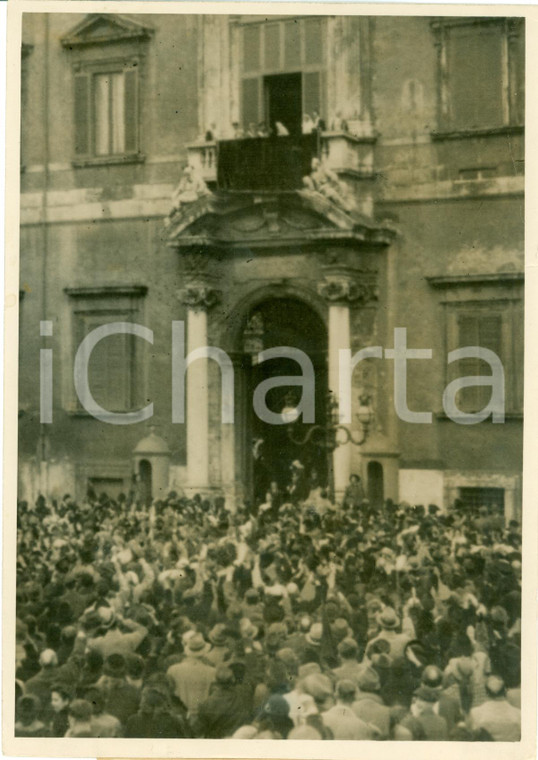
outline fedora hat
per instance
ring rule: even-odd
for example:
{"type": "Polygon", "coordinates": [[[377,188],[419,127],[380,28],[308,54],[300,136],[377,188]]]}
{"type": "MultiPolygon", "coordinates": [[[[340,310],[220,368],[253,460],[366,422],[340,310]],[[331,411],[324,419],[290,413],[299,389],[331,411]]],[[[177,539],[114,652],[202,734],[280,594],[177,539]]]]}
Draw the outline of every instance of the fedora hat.
{"type": "Polygon", "coordinates": [[[108,676],[115,678],[123,678],[126,674],[126,662],[124,656],[118,653],[113,653],[106,658],[103,668],[103,673],[108,676]]]}
{"type": "Polygon", "coordinates": [[[221,647],[226,645],[226,639],[225,632],[226,628],[224,624],[221,623],[214,626],[210,632],[208,637],[210,642],[215,646],[221,647]]]}
{"type": "Polygon", "coordinates": [[[321,642],[323,631],[323,627],[321,623],[313,623],[310,628],[309,632],[305,636],[306,641],[313,646],[319,646],[321,642]]]}
{"type": "Polygon", "coordinates": [[[208,644],[200,633],[195,633],[189,637],[186,643],[185,649],[187,654],[196,657],[200,657],[206,654],[210,650],[210,645],[208,644]]]}
{"type": "Polygon", "coordinates": [[[378,613],[377,617],[377,621],[380,626],[385,629],[391,630],[397,628],[400,622],[399,618],[394,609],[390,607],[385,607],[382,611],[378,613]]]}
{"type": "Polygon", "coordinates": [[[439,699],[439,690],[423,685],[414,691],[414,696],[426,702],[433,703],[437,702],[439,699]]]}
{"type": "Polygon", "coordinates": [[[360,690],[364,692],[375,692],[380,690],[380,679],[378,673],[372,668],[368,667],[361,671],[357,679],[357,682],[360,690]]]}

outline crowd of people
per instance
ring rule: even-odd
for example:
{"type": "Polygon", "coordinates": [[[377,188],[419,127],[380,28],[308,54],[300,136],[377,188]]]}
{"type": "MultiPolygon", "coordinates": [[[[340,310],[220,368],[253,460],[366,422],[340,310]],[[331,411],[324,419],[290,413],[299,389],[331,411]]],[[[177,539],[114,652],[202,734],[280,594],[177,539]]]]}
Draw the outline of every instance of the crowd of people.
{"type": "Polygon", "coordinates": [[[164,500],[145,505],[122,493],[115,499],[89,491],[86,500],[38,498],[35,504],[18,503],[15,735],[22,737],[67,737],[304,739],[516,741],[520,738],[520,665],[521,535],[518,522],[506,524],[484,506],[474,513],[458,501],[445,513],[435,505],[386,504],[372,508],[355,478],[340,506],[312,494],[269,494],[263,508],[244,505],[228,510],[224,498],[187,498],[173,492],[164,500]]]}

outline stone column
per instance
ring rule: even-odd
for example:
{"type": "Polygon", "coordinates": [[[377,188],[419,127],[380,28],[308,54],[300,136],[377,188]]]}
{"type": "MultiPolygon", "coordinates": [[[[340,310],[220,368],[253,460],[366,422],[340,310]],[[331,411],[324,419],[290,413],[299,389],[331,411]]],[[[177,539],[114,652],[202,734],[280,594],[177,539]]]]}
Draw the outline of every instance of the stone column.
{"type": "MultiPolygon", "coordinates": [[[[339,350],[351,348],[350,323],[350,302],[352,294],[352,282],[348,274],[340,272],[326,274],[325,280],[320,286],[319,291],[328,303],[328,375],[329,389],[334,395],[335,399],[339,405],[339,350]]],[[[339,444],[333,454],[333,470],[335,498],[337,502],[341,500],[349,480],[351,461],[351,444],[343,442],[344,432],[336,437],[339,444]]]]}
{"type": "MultiPolygon", "coordinates": [[[[376,299],[376,287],[369,272],[359,283],[358,279],[363,272],[349,267],[335,265],[325,267],[325,278],[319,287],[319,291],[328,304],[328,369],[329,389],[334,395],[339,410],[341,401],[339,397],[339,353],[342,348],[352,350],[350,308],[352,304],[360,305],[376,299]]],[[[336,438],[337,446],[333,455],[334,490],[336,502],[340,501],[349,482],[352,458],[352,446],[344,431],[339,431],[336,438]]],[[[343,428],[351,429],[352,425],[340,423],[343,428]]]]}
{"type": "MultiPolygon", "coordinates": [[[[197,492],[204,493],[210,488],[209,469],[209,379],[207,358],[198,358],[187,368],[186,387],[186,433],[187,455],[187,489],[192,494],[197,492]]],[[[196,349],[208,346],[208,310],[219,301],[219,293],[207,284],[191,284],[181,293],[182,301],[187,307],[187,342],[186,351],[188,355],[196,349]]]]}

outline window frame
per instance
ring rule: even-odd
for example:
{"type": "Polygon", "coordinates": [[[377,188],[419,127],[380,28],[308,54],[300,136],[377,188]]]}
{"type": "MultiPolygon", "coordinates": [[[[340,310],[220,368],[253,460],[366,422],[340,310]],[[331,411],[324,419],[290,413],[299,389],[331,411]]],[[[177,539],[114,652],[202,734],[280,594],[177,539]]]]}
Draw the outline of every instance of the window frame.
{"type": "MultiPolygon", "coordinates": [[[[100,324],[119,321],[138,323],[143,319],[144,301],[148,290],[146,286],[136,285],[132,286],[75,287],[63,289],[69,300],[71,327],[71,357],[70,366],[73,366],[76,353],[82,339],[98,325],[87,326],[95,320],[100,324]]],[[[125,413],[137,410],[146,396],[147,382],[148,348],[146,342],[132,336],[132,347],[129,358],[128,373],[126,380],[126,388],[125,405],[121,408],[107,409],[115,413],[125,413]]],[[[93,417],[81,405],[72,382],[71,382],[66,406],[69,413],[74,416],[93,417]]]]}
{"type": "Polygon", "coordinates": [[[431,24],[435,39],[435,45],[437,49],[437,129],[432,131],[432,139],[449,139],[455,137],[478,136],[522,132],[524,127],[524,96],[525,72],[523,72],[522,94],[517,93],[519,87],[516,44],[522,39],[525,43],[525,19],[521,17],[467,17],[435,19],[431,24]],[[475,127],[453,123],[450,111],[450,74],[448,56],[448,45],[451,31],[463,27],[473,27],[477,28],[496,27],[500,29],[501,41],[501,95],[502,124],[475,127]]]}
{"type": "Polygon", "coordinates": [[[272,17],[268,19],[243,21],[238,24],[240,30],[239,49],[240,53],[239,76],[239,120],[246,129],[248,125],[243,117],[245,112],[244,97],[244,81],[257,81],[257,124],[261,119],[266,120],[266,112],[264,78],[273,75],[297,73],[301,73],[301,112],[305,113],[304,102],[305,95],[304,76],[310,74],[319,74],[319,115],[326,118],[325,114],[327,105],[326,82],[327,60],[327,47],[323,33],[323,27],[326,22],[326,17],[320,16],[307,16],[305,17],[272,17]],[[308,22],[319,22],[321,29],[322,48],[320,62],[307,63],[306,26],[308,22]],[[266,66],[265,35],[264,31],[265,27],[275,27],[279,28],[279,61],[278,66],[266,66]],[[291,65],[286,65],[286,27],[296,22],[299,26],[300,48],[299,61],[291,65]],[[259,51],[257,68],[245,68],[245,29],[259,29],[259,51]]]}
{"type": "MultiPolygon", "coordinates": [[[[141,101],[141,71],[142,57],[138,55],[133,55],[88,62],[79,62],[73,66],[73,111],[74,117],[73,128],[73,156],[72,165],[78,167],[96,165],[106,165],[128,163],[140,163],[144,161],[145,157],[141,150],[142,129],[141,116],[142,112],[141,101]],[[102,155],[97,154],[95,141],[96,125],[95,84],[96,77],[101,75],[126,74],[132,72],[136,74],[134,86],[135,100],[134,106],[135,114],[133,127],[134,131],[134,146],[132,150],[102,155]],[[86,108],[87,112],[86,121],[86,139],[87,147],[86,151],[77,152],[77,144],[78,134],[76,93],[77,79],[86,78],[86,108]]],[[[126,117],[124,113],[124,128],[126,123],[126,117]]]]}
{"type": "MultiPolygon", "coordinates": [[[[524,318],[523,311],[524,298],[523,285],[524,275],[515,271],[497,274],[436,276],[426,278],[431,286],[442,291],[440,305],[442,309],[443,340],[442,340],[444,356],[459,347],[458,321],[463,316],[475,316],[498,315],[501,319],[501,360],[503,364],[505,380],[505,417],[518,419],[523,416],[523,355],[519,353],[522,346],[521,332],[524,318]]],[[[455,372],[456,361],[450,366],[445,360],[444,389],[455,376],[464,376],[459,372],[455,372]]],[[[447,419],[445,412],[440,410],[436,416],[441,419],[447,419]]],[[[463,417],[469,413],[462,410],[463,417]]]]}

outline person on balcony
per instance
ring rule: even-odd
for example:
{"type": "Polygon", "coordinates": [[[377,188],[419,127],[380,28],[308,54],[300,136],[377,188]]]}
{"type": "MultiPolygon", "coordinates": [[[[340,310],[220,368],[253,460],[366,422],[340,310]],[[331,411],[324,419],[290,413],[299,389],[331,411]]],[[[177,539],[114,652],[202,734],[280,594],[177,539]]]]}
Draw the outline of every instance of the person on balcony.
{"type": "Polygon", "coordinates": [[[245,133],[243,129],[240,125],[239,122],[236,121],[232,123],[232,127],[233,139],[242,139],[245,137],[245,133]]]}
{"type": "Polygon", "coordinates": [[[255,123],[253,122],[252,121],[249,125],[245,135],[245,137],[250,138],[254,138],[258,136],[257,127],[255,123]]]}
{"type": "Polygon", "coordinates": [[[268,128],[265,122],[261,121],[258,125],[257,134],[258,137],[269,137],[270,133],[268,128]]]}
{"type": "Polygon", "coordinates": [[[275,125],[276,135],[279,136],[288,136],[289,132],[287,128],[282,122],[276,120],[275,125]]]}
{"type": "Polygon", "coordinates": [[[310,134],[315,130],[315,125],[309,113],[304,113],[302,120],[302,134],[310,134]]]}
{"type": "Polygon", "coordinates": [[[312,114],[312,119],[314,127],[314,130],[321,132],[326,131],[326,125],[324,120],[320,116],[318,112],[315,109],[312,114]]]}

